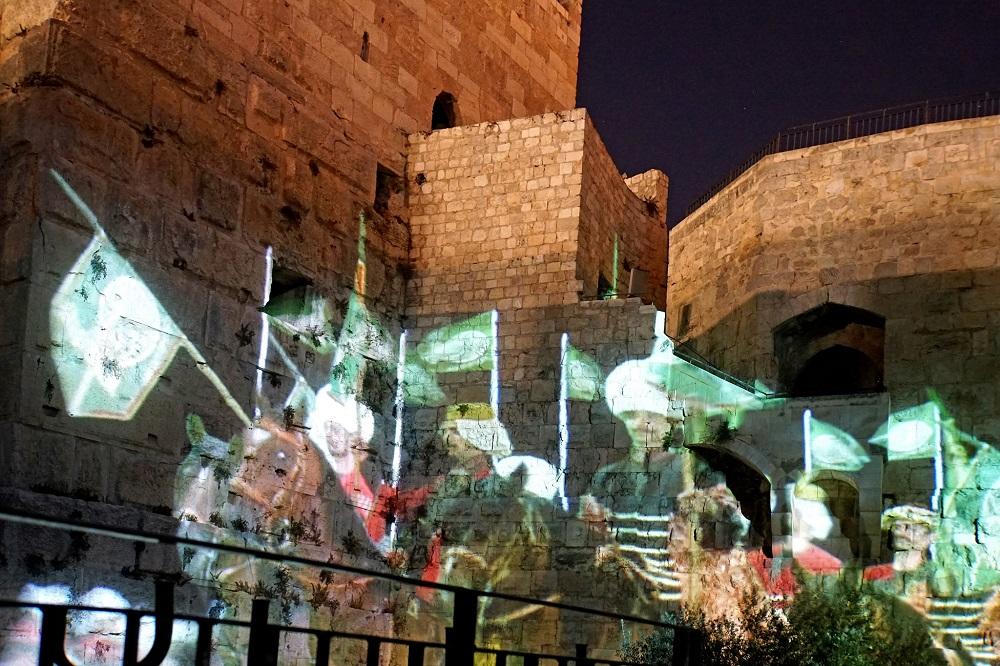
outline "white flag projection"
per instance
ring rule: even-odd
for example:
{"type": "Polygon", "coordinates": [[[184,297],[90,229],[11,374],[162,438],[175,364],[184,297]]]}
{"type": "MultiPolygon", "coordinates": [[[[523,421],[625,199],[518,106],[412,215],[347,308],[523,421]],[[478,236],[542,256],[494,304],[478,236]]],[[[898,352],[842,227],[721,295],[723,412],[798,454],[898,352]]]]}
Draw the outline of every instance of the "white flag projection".
{"type": "Polygon", "coordinates": [[[933,458],[940,449],[940,410],[934,402],[928,402],[910,408],[893,412],[885,423],[869,441],[874,444],[886,447],[889,461],[912,459],[933,458]]]}
{"type": "Polygon", "coordinates": [[[185,348],[244,423],[249,423],[247,416],[130,264],[116,249],[92,211],[60,174],[51,170],[51,176],[92,226],[95,235],[58,288],[50,307],[51,338],[58,344],[53,356],[70,416],[127,420],[133,417],[179,349],[185,348]]]}

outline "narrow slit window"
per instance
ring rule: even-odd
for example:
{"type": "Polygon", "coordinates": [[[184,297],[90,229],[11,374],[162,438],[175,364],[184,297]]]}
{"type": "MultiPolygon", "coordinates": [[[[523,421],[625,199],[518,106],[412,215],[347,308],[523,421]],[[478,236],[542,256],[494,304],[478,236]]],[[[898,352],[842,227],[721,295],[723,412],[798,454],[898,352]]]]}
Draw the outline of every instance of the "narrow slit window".
{"type": "Polygon", "coordinates": [[[370,54],[370,37],[367,31],[363,33],[360,54],[359,54],[361,59],[366,62],[369,62],[370,54]]]}

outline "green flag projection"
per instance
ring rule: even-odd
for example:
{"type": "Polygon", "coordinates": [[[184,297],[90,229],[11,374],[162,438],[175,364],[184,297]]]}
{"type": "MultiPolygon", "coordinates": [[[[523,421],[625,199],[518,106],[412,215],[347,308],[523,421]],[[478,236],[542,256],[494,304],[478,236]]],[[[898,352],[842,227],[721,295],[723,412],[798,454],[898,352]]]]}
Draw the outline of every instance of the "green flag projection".
{"type": "Polygon", "coordinates": [[[427,369],[440,373],[492,369],[494,360],[493,312],[485,312],[464,320],[438,328],[427,335],[417,346],[417,353],[427,369]]]}
{"type": "Polygon", "coordinates": [[[407,360],[405,364],[403,383],[405,401],[410,404],[439,406],[444,404],[446,397],[432,374],[417,360],[413,361],[407,360]]]}
{"type": "Polygon", "coordinates": [[[889,460],[899,460],[932,458],[941,450],[941,418],[939,408],[935,402],[928,402],[917,406],[893,412],[886,422],[869,441],[872,443],[886,448],[889,460]]]}
{"type": "Polygon", "coordinates": [[[565,362],[566,366],[565,370],[568,396],[569,400],[597,401],[602,398],[604,379],[604,375],[597,362],[592,356],[570,344],[567,349],[565,362]]]}
{"type": "Polygon", "coordinates": [[[812,470],[825,470],[856,471],[861,469],[871,460],[863,448],[852,435],[828,423],[811,417],[811,412],[807,410],[805,419],[804,432],[807,453],[810,457],[810,463],[812,470]]]}

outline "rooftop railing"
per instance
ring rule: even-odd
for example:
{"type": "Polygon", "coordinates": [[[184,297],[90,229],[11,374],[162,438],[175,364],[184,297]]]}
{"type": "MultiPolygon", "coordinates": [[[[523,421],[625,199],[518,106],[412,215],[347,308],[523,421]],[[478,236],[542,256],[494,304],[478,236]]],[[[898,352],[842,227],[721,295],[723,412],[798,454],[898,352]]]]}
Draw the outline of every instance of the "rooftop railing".
{"type": "Polygon", "coordinates": [[[926,124],[1000,115],[1000,91],[981,94],[924,101],[881,109],[793,127],[784,130],[761,148],[728,172],[726,176],[690,204],[685,213],[685,217],[689,216],[735,180],[749,168],[768,155],[926,124]]]}

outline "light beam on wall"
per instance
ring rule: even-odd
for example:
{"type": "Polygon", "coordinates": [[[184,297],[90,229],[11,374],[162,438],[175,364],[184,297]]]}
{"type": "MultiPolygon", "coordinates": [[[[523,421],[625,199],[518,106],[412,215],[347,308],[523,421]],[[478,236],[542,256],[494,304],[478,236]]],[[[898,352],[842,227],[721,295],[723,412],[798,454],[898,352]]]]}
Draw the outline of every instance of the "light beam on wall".
{"type": "Polygon", "coordinates": [[[490,382],[490,405],[496,418],[499,418],[499,326],[499,312],[495,308],[491,313],[492,353],[492,358],[490,382]]]}
{"type": "Polygon", "coordinates": [[[941,432],[942,428],[940,408],[937,403],[934,403],[932,408],[934,428],[933,440],[934,444],[934,489],[931,498],[931,509],[938,512],[940,501],[940,497],[944,474],[943,465],[942,440],[941,432]]]}
{"type": "MultiPolygon", "coordinates": [[[[260,344],[257,362],[256,385],[254,416],[258,420],[262,415],[260,403],[263,387],[264,368],[266,367],[270,335],[268,314],[261,312],[261,327],[260,344]]],[[[262,305],[266,305],[269,301],[272,283],[273,265],[273,249],[269,244],[265,251],[265,271],[263,288],[262,305]]]]}
{"type": "Polygon", "coordinates": [[[568,465],[568,442],[569,438],[568,417],[568,404],[569,396],[567,372],[569,344],[569,333],[564,332],[561,338],[560,371],[559,414],[559,466],[560,480],[559,493],[563,510],[568,511],[568,498],[566,494],[566,477],[568,465]]]}
{"type": "Polygon", "coordinates": [[[805,409],[803,413],[804,469],[806,475],[810,474],[812,470],[812,427],[811,429],[812,414],[811,409],[805,409]]]}
{"type": "MultiPolygon", "coordinates": [[[[393,489],[398,489],[401,475],[402,429],[405,396],[404,387],[404,382],[406,362],[406,343],[407,333],[404,329],[400,335],[399,342],[396,377],[395,414],[394,442],[391,473],[391,485],[393,489]]],[[[389,538],[390,548],[394,546],[397,534],[397,523],[394,519],[391,525],[389,538]]]]}
{"type": "Polygon", "coordinates": [[[619,237],[617,232],[614,237],[613,252],[612,290],[615,297],[619,296],[618,290],[619,274],[619,237]]]}

